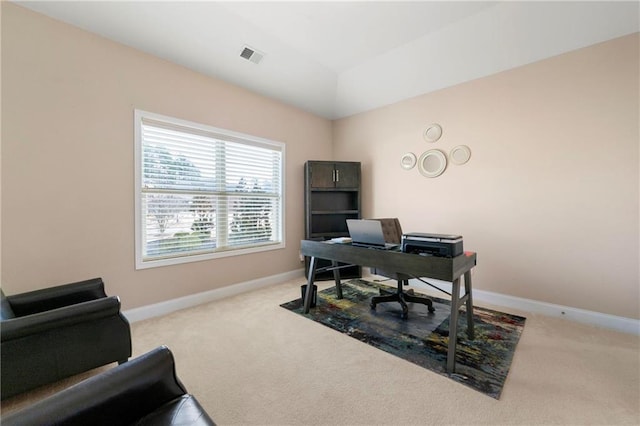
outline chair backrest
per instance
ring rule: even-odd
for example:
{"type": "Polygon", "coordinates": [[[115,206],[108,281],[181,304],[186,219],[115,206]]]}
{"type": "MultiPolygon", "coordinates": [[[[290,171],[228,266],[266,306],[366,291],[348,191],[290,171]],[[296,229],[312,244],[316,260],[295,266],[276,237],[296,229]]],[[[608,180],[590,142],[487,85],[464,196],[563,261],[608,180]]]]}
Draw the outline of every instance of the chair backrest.
{"type": "MultiPolygon", "coordinates": [[[[378,218],[377,220],[381,222],[384,238],[386,243],[400,244],[401,242],[403,232],[398,218],[378,218]]],[[[407,276],[393,272],[385,271],[375,268],[371,268],[371,274],[379,275],[398,280],[406,280],[410,278],[407,276]]]]}
{"type": "Polygon", "coordinates": [[[381,222],[385,242],[389,243],[400,244],[401,242],[403,232],[398,218],[378,218],[377,220],[381,222]]]}
{"type": "Polygon", "coordinates": [[[79,425],[107,425],[132,424],[171,400],[187,393],[186,389],[176,375],[174,358],[170,350],[165,346],[161,346],[149,352],[116,367],[95,375],[19,411],[13,412],[1,420],[3,425],[49,424],[79,425]]]}
{"type": "Polygon", "coordinates": [[[7,296],[8,301],[14,313],[17,317],[21,317],[89,301],[107,297],[104,287],[104,283],[100,277],[87,280],[55,286],[13,295],[7,296]]]}

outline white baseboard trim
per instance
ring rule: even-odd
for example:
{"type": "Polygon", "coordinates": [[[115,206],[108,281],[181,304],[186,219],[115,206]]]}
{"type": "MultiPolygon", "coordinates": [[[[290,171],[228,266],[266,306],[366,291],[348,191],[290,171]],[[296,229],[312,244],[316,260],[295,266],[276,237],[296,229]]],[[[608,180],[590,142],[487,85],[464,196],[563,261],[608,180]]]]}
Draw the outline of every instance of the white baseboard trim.
{"type": "Polygon", "coordinates": [[[182,297],[151,305],[144,306],[124,311],[122,312],[130,322],[135,322],[168,314],[175,311],[196,306],[202,304],[247,292],[299,278],[304,278],[304,269],[299,269],[254,280],[244,282],[221,288],[182,297]]]}
{"type": "MultiPolygon", "coordinates": [[[[553,317],[563,318],[576,322],[636,335],[640,335],[640,320],[617,316],[571,307],[559,305],[474,289],[473,294],[474,301],[482,301],[490,304],[553,317]]],[[[168,314],[172,312],[273,285],[300,278],[304,279],[304,272],[302,268],[284,273],[244,282],[155,304],[123,311],[123,313],[130,322],[134,322],[168,314]]],[[[452,286],[450,282],[429,279],[431,283],[450,293],[452,286]]],[[[417,280],[411,280],[410,284],[418,288],[431,289],[429,286],[417,280]]]]}
{"type": "MultiPolygon", "coordinates": [[[[571,307],[559,305],[490,292],[481,290],[473,289],[473,298],[474,302],[479,301],[486,302],[491,304],[552,317],[564,318],[576,322],[636,335],[640,335],[640,320],[617,316],[571,307]]],[[[428,281],[437,286],[450,293],[452,285],[450,282],[429,279],[428,281]]],[[[417,280],[411,280],[410,284],[415,287],[429,289],[429,286],[417,280]]]]}

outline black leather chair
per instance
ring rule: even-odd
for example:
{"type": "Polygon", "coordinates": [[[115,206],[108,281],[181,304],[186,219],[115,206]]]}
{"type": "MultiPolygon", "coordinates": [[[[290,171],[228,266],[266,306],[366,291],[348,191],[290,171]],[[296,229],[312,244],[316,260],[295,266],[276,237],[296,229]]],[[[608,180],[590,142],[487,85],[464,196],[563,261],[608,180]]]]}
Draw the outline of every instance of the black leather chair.
{"type": "Polygon", "coordinates": [[[80,426],[159,425],[216,425],[194,397],[188,393],[176,374],[174,358],[170,350],[164,345],[126,363],[96,375],[19,411],[11,413],[2,419],[2,426],[33,425],[76,425],[80,426]]]}
{"type": "Polygon", "coordinates": [[[131,355],[131,339],[130,326],[126,318],[121,314],[119,297],[106,297],[102,278],[88,280],[5,297],[0,288],[0,362],[1,400],[29,390],[113,362],[124,363],[131,355]]]}
{"type": "MultiPolygon", "coordinates": [[[[371,308],[375,310],[377,303],[396,302],[400,303],[402,310],[402,319],[408,318],[408,307],[407,302],[416,303],[427,305],[429,312],[434,312],[433,304],[430,298],[415,295],[412,290],[404,291],[403,286],[408,285],[408,282],[411,277],[407,275],[394,272],[371,268],[371,273],[375,275],[383,276],[397,281],[397,292],[389,293],[381,290],[379,296],[372,297],[370,304],[371,308]]],[[[384,237],[386,243],[400,244],[403,232],[398,218],[381,218],[379,219],[373,219],[381,222],[384,237]]]]}

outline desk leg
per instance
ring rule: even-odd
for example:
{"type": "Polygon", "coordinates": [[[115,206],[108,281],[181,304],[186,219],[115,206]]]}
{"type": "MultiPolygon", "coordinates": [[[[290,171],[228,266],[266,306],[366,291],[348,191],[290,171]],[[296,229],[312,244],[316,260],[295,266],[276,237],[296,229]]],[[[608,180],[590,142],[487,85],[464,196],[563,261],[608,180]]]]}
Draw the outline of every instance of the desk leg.
{"type": "Polygon", "coordinates": [[[312,298],[312,291],[314,283],[317,262],[315,257],[311,257],[309,267],[307,288],[305,293],[304,308],[304,312],[305,314],[309,312],[312,298]]]}
{"type": "Polygon", "coordinates": [[[336,291],[337,299],[342,299],[343,297],[341,283],[340,273],[339,269],[337,269],[338,265],[338,261],[332,261],[332,267],[337,268],[333,270],[333,273],[336,287],[336,291]]]}
{"type": "Polygon", "coordinates": [[[474,329],[473,313],[472,290],[472,285],[471,270],[464,273],[465,292],[467,296],[466,304],[467,322],[467,335],[470,340],[474,340],[475,336],[474,329]]]}
{"type": "Polygon", "coordinates": [[[457,340],[457,327],[459,311],[460,285],[460,279],[458,278],[452,282],[451,311],[449,325],[449,337],[447,359],[447,365],[446,369],[449,374],[455,372],[455,356],[457,340]]]}

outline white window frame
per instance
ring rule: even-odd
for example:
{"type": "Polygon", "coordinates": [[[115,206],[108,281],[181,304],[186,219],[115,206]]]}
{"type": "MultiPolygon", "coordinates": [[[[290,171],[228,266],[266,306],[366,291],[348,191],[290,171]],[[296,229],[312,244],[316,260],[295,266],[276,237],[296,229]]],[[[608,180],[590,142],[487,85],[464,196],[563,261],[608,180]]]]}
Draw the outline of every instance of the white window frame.
{"type": "Polygon", "coordinates": [[[220,258],[281,249],[285,248],[285,175],[285,144],[267,139],[219,128],[136,109],[134,115],[135,151],[134,155],[135,163],[135,264],[137,270],[220,258]],[[198,134],[205,134],[220,141],[239,142],[268,148],[281,152],[279,189],[280,199],[278,217],[280,222],[278,225],[279,241],[263,245],[240,248],[232,248],[228,247],[216,248],[209,252],[201,254],[188,254],[165,258],[150,259],[143,256],[143,245],[145,244],[146,220],[143,216],[142,196],[143,198],[143,174],[142,127],[143,121],[155,122],[184,129],[192,130],[198,134]]]}

